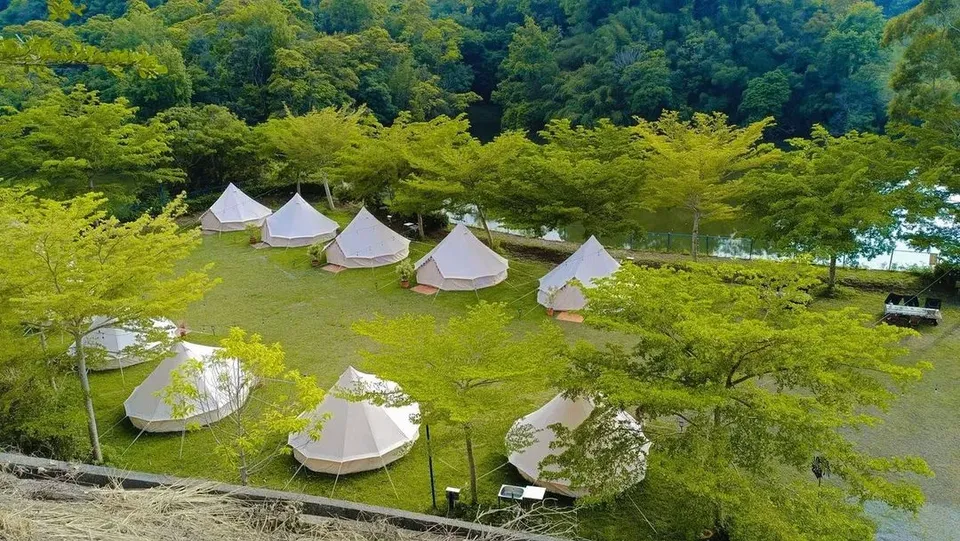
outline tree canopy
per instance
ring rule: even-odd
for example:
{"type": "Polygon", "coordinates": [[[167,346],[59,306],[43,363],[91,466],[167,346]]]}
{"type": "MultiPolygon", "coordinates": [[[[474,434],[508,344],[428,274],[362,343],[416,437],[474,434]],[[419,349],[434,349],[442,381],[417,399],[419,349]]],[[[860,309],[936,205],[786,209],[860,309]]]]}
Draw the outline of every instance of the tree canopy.
{"type": "MultiPolygon", "coordinates": [[[[903,388],[921,377],[929,363],[903,364],[903,341],[917,333],[893,326],[868,324],[873,316],[854,309],[809,309],[809,290],[816,282],[807,263],[764,263],[753,267],[695,266],[689,270],[653,269],[629,264],[588,291],[587,321],[596,326],[629,334],[635,338],[633,347],[609,346],[604,350],[582,344],[574,353],[572,367],[557,383],[569,394],[595,398],[607,408],[561,439],[557,465],[588,489],[591,479],[615,484],[618,478],[596,472],[614,470],[646,441],[652,441],[646,481],[675,496],[675,516],[655,518],[671,524],[671,530],[706,528],[739,539],[873,539],[875,526],[860,513],[864,501],[876,500],[915,512],[925,501],[919,488],[911,482],[913,474],[931,475],[928,465],[917,457],[873,457],[848,440],[849,429],[879,422],[871,407],[886,408],[903,388]],[[568,444],[590,440],[592,427],[603,420],[603,412],[627,408],[649,426],[640,442],[618,445],[621,454],[608,452],[600,462],[587,453],[596,446],[568,444]],[[819,483],[808,471],[814,458],[843,482],[819,483]]],[[[599,495],[615,494],[617,487],[595,487],[599,495]]]]}

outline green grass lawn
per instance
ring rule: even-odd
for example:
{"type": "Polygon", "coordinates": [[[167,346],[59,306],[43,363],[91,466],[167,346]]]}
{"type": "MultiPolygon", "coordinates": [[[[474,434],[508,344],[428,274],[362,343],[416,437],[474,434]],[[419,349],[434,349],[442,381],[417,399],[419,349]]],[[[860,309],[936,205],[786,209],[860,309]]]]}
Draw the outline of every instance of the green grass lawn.
{"type": "MultiPolygon", "coordinates": [[[[305,249],[252,249],[244,233],[204,236],[202,245],[184,265],[191,269],[215,262],[211,274],[223,280],[203,301],[191,306],[185,318],[193,332],[187,340],[214,345],[230,326],[238,326],[284,345],[289,366],[315,376],[323,388],[330,388],[348,365],[363,367],[358,351],[369,344],[351,332],[352,322],[378,314],[395,316],[406,313],[428,313],[442,321],[479,300],[507,302],[518,317],[511,326],[518,332],[531,329],[548,319],[534,297],[538,278],[550,269],[546,263],[512,259],[508,281],[478,292],[441,292],[436,297],[422,296],[400,288],[392,266],[378,269],[350,270],[334,275],[312,267],[305,249]]],[[[866,448],[877,453],[913,453],[925,457],[937,473],[937,478],[922,481],[932,507],[941,506],[955,517],[960,506],[960,428],[955,424],[960,398],[955,386],[960,376],[956,355],[960,348],[960,311],[953,305],[945,308],[945,325],[923,329],[923,337],[913,342],[911,358],[930,360],[936,367],[927,378],[885,414],[886,424],[856,435],[866,448]]],[[[150,364],[91,376],[96,405],[109,460],[118,467],[235,482],[237,473],[224,469],[214,452],[214,440],[208,431],[171,435],[141,434],[123,419],[123,400],[155,366],[150,364]]],[[[336,478],[301,470],[293,457],[281,457],[250,483],[417,511],[428,511],[431,502],[423,436],[409,454],[384,470],[336,478]]],[[[501,432],[476,443],[481,499],[492,502],[501,483],[525,484],[505,459],[501,432]]],[[[629,498],[623,502],[580,514],[592,538],[635,539],[641,536],[636,525],[642,522],[629,498]]],[[[469,485],[460,433],[433,426],[437,487],[469,485]]],[[[597,343],[624,341],[624,337],[600,332],[584,325],[556,322],[571,340],[585,339],[597,343]]],[[[843,300],[817,301],[824,306],[852,304],[877,314],[883,298],[881,293],[851,292],[843,300]]],[[[431,247],[417,241],[411,245],[411,257],[416,260],[431,247]]],[[[541,396],[531,397],[542,404],[554,393],[545,387],[541,396]]],[[[344,225],[351,216],[341,211],[331,215],[344,225]]],[[[516,411],[504,425],[528,411],[516,411]]],[[[642,486],[631,497],[643,497],[642,486]]]]}

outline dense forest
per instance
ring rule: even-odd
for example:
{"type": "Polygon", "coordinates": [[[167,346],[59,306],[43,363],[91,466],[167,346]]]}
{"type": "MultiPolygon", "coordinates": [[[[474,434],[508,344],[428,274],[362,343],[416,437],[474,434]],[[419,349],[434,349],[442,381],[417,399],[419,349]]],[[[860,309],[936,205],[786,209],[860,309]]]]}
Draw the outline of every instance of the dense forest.
{"type": "Polygon", "coordinates": [[[260,195],[303,184],[322,184],[330,197],[359,200],[420,221],[443,210],[471,209],[517,228],[539,230],[575,223],[598,235],[637,230],[638,211],[680,209],[691,221],[694,251],[700,224],[751,213],[755,237],[825,258],[871,256],[889,249],[898,238],[953,253],[956,170],[950,144],[956,112],[953,37],[944,15],[957,10],[953,2],[873,2],[838,0],[660,2],[648,0],[592,1],[327,0],[299,3],[283,0],[93,2],[83,7],[40,0],[16,0],[1,5],[0,76],[0,176],[8,184],[33,185],[40,195],[71,196],[93,189],[108,194],[112,211],[123,220],[160,206],[185,188],[193,208],[204,209],[229,181],[260,195]],[[831,195],[838,203],[815,222],[843,215],[852,229],[843,240],[791,236],[785,225],[811,218],[785,215],[773,223],[775,198],[791,192],[795,209],[809,189],[769,188],[777,177],[794,186],[818,185],[815,201],[831,195]],[[861,166],[883,174],[848,186],[839,181],[863,175],[861,166]],[[869,192],[883,197],[853,199],[851,195],[869,192]]]}
{"type": "Polygon", "coordinates": [[[749,1],[536,1],[354,0],[222,2],[179,0],[152,3],[116,1],[88,3],[84,12],[63,24],[48,22],[43,0],[5,0],[0,3],[0,21],[5,36],[47,36],[59,43],[78,41],[108,49],[143,49],[155,55],[167,71],[151,82],[111,76],[102,69],[63,69],[58,80],[34,80],[32,93],[6,93],[4,103],[17,106],[52,85],[70,87],[81,83],[107,101],[126,97],[144,120],[170,107],[205,104],[221,105],[251,124],[289,111],[298,115],[319,107],[365,104],[381,122],[392,122],[401,111],[409,111],[415,121],[459,113],[476,101],[502,106],[504,127],[538,130],[552,117],[588,124],[605,117],[621,125],[638,116],[653,120],[662,109],[723,112],[739,123],[776,116],[776,138],[805,135],[816,122],[836,132],[883,129],[889,92],[886,82],[894,52],[879,47],[886,18],[912,6],[909,0],[872,3],[843,0],[749,1]]]}

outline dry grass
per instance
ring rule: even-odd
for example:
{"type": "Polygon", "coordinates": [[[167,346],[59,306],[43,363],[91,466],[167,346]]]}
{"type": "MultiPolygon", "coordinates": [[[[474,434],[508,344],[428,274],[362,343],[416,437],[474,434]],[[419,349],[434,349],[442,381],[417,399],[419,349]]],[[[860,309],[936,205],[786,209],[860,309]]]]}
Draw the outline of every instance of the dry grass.
{"type": "Polygon", "coordinates": [[[421,541],[442,541],[446,536],[402,530],[383,523],[356,523],[339,520],[303,520],[296,506],[289,503],[278,503],[250,505],[225,496],[211,493],[205,485],[137,490],[89,488],[53,481],[23,481],[11,475],[0,474],[0,539],[11,541],[80,540],[141,541],[207,540],[228,541],[365,541],[370,540],[421,541]]]}

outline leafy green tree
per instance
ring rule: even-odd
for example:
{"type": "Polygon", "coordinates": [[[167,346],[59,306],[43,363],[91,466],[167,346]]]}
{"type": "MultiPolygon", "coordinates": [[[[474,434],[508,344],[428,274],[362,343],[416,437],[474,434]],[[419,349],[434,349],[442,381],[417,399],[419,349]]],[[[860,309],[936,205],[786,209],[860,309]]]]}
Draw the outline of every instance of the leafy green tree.
{"type": "Polygon", "coordinates": [[[586,442],[590,434],[607,441],[614,436],[592,433],[604,415],[595,416],[557,442],[569,447],[553,461],[581,485],[606,497],[626,487],[594,487],[595,480],[616,484],[616,477],[589,474],[595,470],[616,472],[624,460],[636,461],[636,447],[651,441],[646,481],[680,504],[671,516],[655,517],[663,529],[691,538],[705,527],[717,538],[785,540],[873,540],[876,526],[863,514],[863,501],[882,501],[896,508],[917,511],[925,500],[910,475],[933,475],[924,461],[915,457],[875,457],[863,452],[848,438],[852,430],[879,422],[876,412],[885,409],[911,383],[919,379],[930,363],[905,364],[903,341],[917,334],[913,331],[888,325],[868,325],[873,316],[854,309],[823,309],[809,306],[815,271],[806,263],[764,262],[748,268],[739,265],[693,266],[686,270],[626,266],[588,292],[587,322],[635,337],[634,348],[578,346],[569,372],[559,379],[561,387],[571,394],[597,397],[610,411],[628,407],[648,428],[644,437],[622,442],[623,454],[608,453],[601,462],[588,454],[592,445],[571,445],[586,442]],[[815,461],[837,479],[821,485],[807,471],[815,461]]]}
{"type": "Polygon", "coordinates": [[[221,349],[207,361],[195,360],[182,364],[171,376],[171,384],[160,392],[161,399],[171,406],[174,418],[194,416],[198,406],[217,403],[225,396],[235,411],[228,417],[208,426],[216,435],[216,451],[227,465],[237,471],[242,485],[246,486],[250,479],[279,456],[293,451],[287,445],[287,434],[305,432],[313,439],[319,439],[325,419],[300,415],[315,409],[323,398],[324,392],[318,388],[314,379],[287,368],[284,361],[285,355],[279,343],[266,345],[258,334],[249,335],[241,329],[234,326],[220,343],[221,349]],[[209,391],[198,389],[196,382],[208,371],[218,374],[231,374],[213,381],[213,389],[209,391]],[[263,397],[250,395],[259,384],[267,385],[273,393],[264,388],[263,397]]]}
{"type": "Polygon", "coordinates": [[[192,82],[183,58],[179,50],[167,41],[151,48],[151,52],[165,69],[164,73],[148,79],[129,74],[123,74],[117,91],[135,106],[140,117],[146,119],[154,117],[157,113],[172,107],[189,105],[193,93],[192,82]]]}
{"type": "Polygon", "coordinates": [[[384,201],[393,211],[417,214],[421,237],[424,233],[422,215],[443,209],[447,204],[455,201],[465,191],[458,178],[449,168],[458,158],[459,149],[474,143],[468,132],[469,125],[463,114],[453,119],[442,116],[426,122],[413,122],[410,114],[402,113],[390,127],[379,126],[367,137],[360,140],[359,144],[344,149],[339,175],[352,186],[355,197],[365,200],[384,201]]]}
{"type": "Polygon", "coordinates": [[[912,10],[892,20],[887,27],[883,42],[889,46],[905,43],[904,51],[891,80],[895,94],[890,106],[892,125],[888,131],[914,151],[912,157],[916,164],[915,178],[929,193],[938,197],[940,203],[930,212],[913,212],[906,217],[913,223],[914,232],[911,242],[921,248],[938,247],[944,259],[960,261],[960,197],[960,139],[956,127],[960,119],[958,100],[960,93],[960,69],[957,62],[960,57],[960,37],[956,31],[960,15],[960,4],[954,0],[925,0],[912,10]]]}
{"type": "Polygon", "coordinates": [[[47,329],[40,327],[25,327],[17,318],[9,300],[15,296],[12,283],[9,288],[0,285],[0,341],[0,414],[5,419],[0,425],[0,444],[26,454],[38,454],[63,460],[83,460],[89,456],[83,411],[80,407],[82,396],[78,382],[59,358],[56,348],[47,347],[47,329]]]}
{"type": "Polygon", "coordinates": [[[158,116],[159,120],[173,127],[170,132],[170,146],[174,164],[186,173],[189,193],[207,193],[223,187],[229,182],[261,182],[263,174],[261,161],[258,156],[258,149],[250,127],[227,109],[217,105],[197,105],[185,107],[174,107],[166,110],[158,116]]]}
{"type": "Polygon", "coordinates": [[[519,168],[524,157],[538,152],[536,146],[522,132],[507,132],[497,137],[491,142],[483,144],[475,138],[471,138],[451,151],[441,153],[435,163],[439,168],[432,172],[452,182],[461,188],[459,192],[451,195],[450,206],[452,210],[458,208],[462,211],[475,211],[485,231],[489,245],[493,246],[493,239],[488,223],[488,216],[490,212],[498,213],[497,204],[504,201],[508,197],[501,197],[501,181],[511,175],[519,168]]]}
{"type": "Polygon", "coordinates": [[[834,138],[822,126],[815,126],[810,139],[790,139],[791,149],[775,168],[748,175],[743,191],[744,207],[758,225],[754,233],[756,237],[768,241],[781,253],[806,253],[829,260],[828,289],[834,289],[837,260],[842,257],[874,257],[893,249],[901,222],[901,212],[915,199],[915,187],[908,182],[914,165],[902,148],[886,136],[853,132],[834,138]]]}
{"type": "Polygon", "coordinates": [[[295,182],[299,193],[302,182],[323,184],[330,209],[335,208],[329,185],[329,175],[337,165],[340,151],[356,143],[363,133],[363,127],[368,113],[363,109],[355,110],[327,108],[300,116],[290,116],[270,120],[255,128],[254,133],[260,142],[261,153],[265,158],[274,162],[277,167],[276,175],[282,181],[295,182]]]}
{"type": "Polygon", "coordinates": [[[156,119],[144,125],[134,123],[135,110],[122,98],[112,103],[102,102],[96,92],[90,92],[78,85],[68,94],[54,93],[32,107],[0,118],[0,175],[16,182],[41,183],[47,193],[67,196],[87,190],[99,189],[109,194],[115,203],[131,199],[143,187],[164,182],[174,183],[182,180],[183,173],[170,165],[169,126],[156,119]]]}
{"type": "Polygon", "coordinates": [[[154,317],[169,317],[204,295],[215,283],[204,271],[176,273],[176,265],[199,245],[199,230],[182,231],[175,220],[187,211],[181,195],[155,216],[145,215],[123,224],[103,211],[105,199],[97,194],[88,194],[63,202],[37,198],[17,189],[0,189],[0,216],[5,224],[15,224],[16,232],[0,249],[0,270],[13,295],[9,301],[11,318],[69,336],[73,346],[73,356],[85,406],[89,439],[95,461],[102,462],[103,458],[88,374],[88,360],[84,337],[105,325],[135,324],[154,317]],[[99,325],[92,325],[94,318],[105,315],[112,319],[99,325]]]}
{"type": "Polygon", "coordinates": [[[551,98],[555,93],[559,68],[556,58],[552,50],[552,44],[556,38],[551,32],[542,30],[533,19],[528,17],[523,26],[517,28],[510,43],[508,54],[501,65],[502,77],[497,89],[492,96],[493,100],[503,106],[504,110],[502,123],[505,127],[512,128],[536,127],[545,124],[549,118],[552,105],[551,98]]]}
{"type": "MultiPolygon", "coordinates": [[[[481,302],[460,317],[451,317],[445,325],[439,327],[432,316],[405,315],[394,319],[378,317],[371,320],[355,322],[354,331],[373,340],[380,348],[362,352],[367,364],[378,376],[398,383],[405,395],[401,397],[380,391],[380,399],[389,404],[418,403],[424,423],[447,423],[462,432],[470,475],[472,504],[478,503],[477,476],[474,454],[474,438],[492,425],[498,430],[507,428],[498,425],[509,419],[508,412],[512,412],[534,392],[542,388],[546,376],[555,366],[556,355],[564,343],[558,327],[547,325],[518,339],[507,330],[510,318],[504,305],[481,302]]],[[[371,394],[378,394],[376,389],[370,389],[371,394]]]]}
{"type": "Polygon", "coordinates": [[[538,230],[555,228],[572,223],[580,223],[585,229],[587,235],[616,233],[633,229],[632,219],[641,205],[641,181],[639,156],[630,145],[631,131],[601,120],[595,128],[573,127],[569,120],[554,120],[540,134],[547,142],[534,150],[524,145],[519,146],[519,159],[505,172],[492,196],[492,205],[505,222],[517,228],[538,230]]]}
{"type": "Polygon", "coordinates": [[[698,255],[700,225],[705,221],[720,221],[730,219],[736,210],[734,198],[744,172],[772,164],[780,155],[772,146],[761,142],[765,129],[774,122],[770,117],[741,128],[729,125],[726,115],[720,113],[706,114],[697,112],[690,121],[682,120],[678,112],[666,112],[659,120],[651,122],[639,119],[634,131],[646,156],[645,170],[646,184],[652,206],[656,208],[681,208],[690,212],[692,216],[691,254],[696,261],[698,255]]]}
{"type": "Polygon", "coordinates": [[[742,97],[739,108],[740,114],[749,122],[754,122],[765,118],[781,116],[785,104],[790,100],[791,88],[789,77],[782,70],[775,70],[749,81],[742,97]]]}

